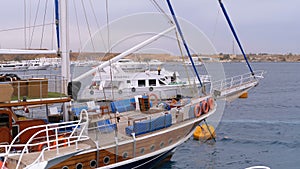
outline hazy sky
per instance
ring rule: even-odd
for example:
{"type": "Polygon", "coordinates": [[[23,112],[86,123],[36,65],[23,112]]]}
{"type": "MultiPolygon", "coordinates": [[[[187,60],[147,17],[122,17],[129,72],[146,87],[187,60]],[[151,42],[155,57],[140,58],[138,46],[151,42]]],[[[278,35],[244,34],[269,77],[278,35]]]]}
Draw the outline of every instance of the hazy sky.
{"type": "MultiPolygon", "coordinates": [[[[300,6],[300,0],[222,0],[234,24],[243,45],[247,53],[280,53],[284,54],[291,53],[300,53],[300,10],[296,8],[300,6]]],[[[217,52],[228,53],[232,53],[234,48],[236,53],[239,53],[236,45],[233,45],[233,37],[221,11],[217,0],[171,0],[173,6],[177,15],[187,20],[202,30],[215,46],[217,52]]],[[[0,21],[0,48],[24,48],[25,44],[25,34],[24,30],[4,31],[8,29],[24,27],[25,23],[24,10],[24,0],[1,0],[0,21]]],[[[109,19],[113,20],[128,15],[144,12],[157,12],[150,0],[109,0],[109,19]]],[[[37,18],[35,18],[38,0],[26,0],[26,25],[34,25],[42,24],[46,2],[48,3],[46,18],[46,23],[52,22],[53,18],[53,0],[41,0],[37,18]]],[[[27,46],[31,45],[32,48],[55,48],[55,37],[53,40],[53,26],[48,26],[44,28],[45,35],[43,35],[44,39],[29,39],[40,32],[42,32],[42,28],[27,29],[26,34],[26,42],[27,46]]],[[[105,0],[83,0],[86,2],[92,2],[100,25],[102,26],[106,23],[105,6],[105,0]]],[[[82,5],[81,0],[71,0],[70,5],[71,17],[70,21],[74,32],[77,28],[75,18],[73,1],[77,11],[82,11],[82,5]]],[[[72,37],[78,37],[72,41],[71,48],[75,50],[79,48],[78,32],[70,35],[72,37]]],[[[97,26],[93,20],[89,18],[90,32],[92,33],[97,30],[97,26]]],[[[83,5],[89,13],[87,17],[93,18],[91,5],[87,3],[83,5]]],[[[86,21],[82,13],[78,17],[80,21],[79,25],[86,25],[86,21]]],[[[155,0],[166,10],[167,10],[165,0],[155,0]]],[[[82,41],[86,41],[85,37],[89,34],[87,28],[82,35],[82,41]]]]}

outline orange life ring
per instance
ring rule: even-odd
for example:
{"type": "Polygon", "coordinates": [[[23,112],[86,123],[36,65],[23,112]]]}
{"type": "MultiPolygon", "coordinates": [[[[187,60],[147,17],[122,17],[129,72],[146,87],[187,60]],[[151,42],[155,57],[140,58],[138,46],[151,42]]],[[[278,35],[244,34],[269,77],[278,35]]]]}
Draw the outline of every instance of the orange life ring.
{"type": "MultiPolygon", "coordinates": [[[[59,144],[63,143],[63,145],[61,146],[66,147],[67,145],[67,139],[64,139],[64,136],[59,136],[58,138],[59,144]]],[[[57,140],[54,140],[51,147],[54,148],[55,148],[57,142],[55,141],[57,140]]]]}
{"type": "Polygon", "coordinates": [[[214,107],[214,102],[213,98],[208,98],[208,102],[209,110],[212,110],[214,107]]]}
{"type": "Polygon", "coordinates": [[[40,144],[37,149],[38,151],[42,151],[45,147],[46,146],[47,148],[46,144],[40,144]]]}
{"type": "Polygon", "coordinates": [[[201,107],[204,114],[208,113],[209,109],[209,108],[208,104],[206,100],[204,100],[200,103],[202,103],[202,107],[201,107]]]}
{"type": "Polygon", "coordinates": [[[153,106],[158,104],[158,96],[156,94],[152,93],[151,92],[148,96],[150,100],[151,95],[152,96],[154,97],[153,106]]]}
{"type": "Polygon", "coordinates": [[[195,105],[194,110],[194,114],[197,118],[198,117],[200,116],[202,111],[200,106],[198,103],[197,105],[195,105]]]}
{"type": "Polygon", "coordinates": [[[0,161],[0,168],[3,169],[1,168],[6,169],[8,169],[5,162],[5,165],[1,159],[0,161]]]}

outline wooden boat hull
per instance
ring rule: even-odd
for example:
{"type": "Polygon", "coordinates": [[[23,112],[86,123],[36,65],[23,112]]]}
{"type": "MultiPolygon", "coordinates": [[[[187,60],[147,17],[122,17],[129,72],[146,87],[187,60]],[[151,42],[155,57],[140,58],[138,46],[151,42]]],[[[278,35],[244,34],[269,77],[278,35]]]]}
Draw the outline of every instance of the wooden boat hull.
{"type": "Polygon", "coordinates": [[[193,121],[193,122],[185,126],[176,126],[172,129],[167,129],[157,134],[152,135],[146,134],[145,136],[137,137],[135,142],[132,140],[126,143],[121,143],[117,146],[115,145],[113,146],[100,148],[98,152],[97,149],[92,150],[88,150],[80,153],[70,158],[64,162],[60,162],[60,163],[49,168],[54,169],[60,169],[64,167],[72,168],[76,168],[76,165],[82,164],[83,168],[144,168],[150,168],[157,165],[161,161],[166,158],[172,155],[177,146],[178,146],[188,139],[192,134],[194,129],[198,124],[200,120],[193,121]],[[96,161],[97,166],[91,166],[92,161],[96,161]]]}

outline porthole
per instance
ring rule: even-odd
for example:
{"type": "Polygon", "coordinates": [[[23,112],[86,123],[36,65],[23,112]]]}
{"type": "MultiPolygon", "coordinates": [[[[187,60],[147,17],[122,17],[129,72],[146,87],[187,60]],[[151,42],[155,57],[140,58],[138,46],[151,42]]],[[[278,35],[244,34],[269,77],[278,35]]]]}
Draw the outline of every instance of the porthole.
{"type": "Polygon", "coordinates": [[[97,167],[97,163],[96,160],[92,160],[91,162],[90,160],[90,167],[93,168],[97,167]]]}
{"type": "Polygon", "coordinates": [[[82,163],[78,163],[77,165],[76,163],[76,169],[83,169],[83,167],[82,163]]]}
{"type": "Polygon", "coordinates": [[[173,140],[171,139],[169,139],[168,143],[170,146],[173,142],[173,140]]]}
{"type": "Polygon", "coordinates": [[[123,152],[122,157],[124,159],[128,158],[128,153],[127,152],[123,152]]]}
{"type": "Polygon", "coordinates": [[[62,169],[69,169],[69,167],[67,166],[63,166],[62,169]]]}
{"type": "Polygon", "coordinates": [[[163,148],[164,147],[164,143],[163,140],[160,144],[160,148],[163,148]]]}
{"type": "Polygon", "coordinates": [[[104,156],[103,163],[105,164],[109,164],[110,160],[110,159],[107,155],[105,158],[104,156]]]}
{"type": "Polygon", "coordinates": [[[152,145],[150,148],[151,151],[154,151],[155,149],[155,145],[152,145]]]}
{"type": "Polygon", "coordinates": [[[140,151],[141,154],[144,154],[145,150],[145,148],[141,148],[140,151]]]}

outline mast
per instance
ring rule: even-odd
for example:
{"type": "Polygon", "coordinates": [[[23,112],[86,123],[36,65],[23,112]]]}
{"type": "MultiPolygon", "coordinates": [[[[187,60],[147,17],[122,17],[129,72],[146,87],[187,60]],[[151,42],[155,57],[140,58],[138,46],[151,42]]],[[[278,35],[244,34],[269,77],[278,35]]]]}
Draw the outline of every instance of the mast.
{"type": "Polygon", "coordinates": [[[177,29],[179,33],[185,48],[191,63],[192,63],[192,66],[196,75],[201,87],[203,86],[199,75],[194,63],[194,62],[190,53],[189,49],[185,40],[182,32],[178,21],[176,17],[175,13],[171,4],[170,0],[167,0],[168,6],[171,13],[177,29]]]}
{"type": "MultiPolygon", "coordinates": [[[[69,47],[68,42],[69,44],[68,26],[68,4],[68,0],[60,0],[59,3],[60,19],[59,21],[60,27],[58,36],[59,35],[61,39],[60,47],[61,45],[61,74],[63,79],[62,82],[63,90],[62,92],[66,94],[67,94],[67,85],[69,81],[70,83],[70,64],[69,47]]],[[[57,1],[59,0],[55,0],[57,1]]]]}
{"type": "Polygon", "coordinates": [[[56,30],[57,46],[57,53],[59,57],[60,55],[60,36],[59,31],[60,33],[59,28],[59,4],[58,0],[55,0],[55,24],[56,30]]]}
{"type": "MultiPolygon", "coordinates": [[[[61,39],[60,45],[58,41],[58,48],[59,46],[61,46],[61,72],[62,80],[61,84],[63,89],[62,93],[68,95],[68,88],[67,86],[70,81],[70,64],[69,45],[68,22],[68,0],[59,0],[59,4],[60,19],[61,20],[57,21],[60,25],[59,25],[57,30],[59,31],[58,36],[57,36],[59,41],[59,36],[61,39]]],[[[67,105],[63,103],[63,113],[64,121],[69,121],[69,117],[67,105]]],[[[57,13],[57,18],[59,19],[58,14],[57,13]]],[[[58,0],[56,0],[57,3],[58,0]]]]}

